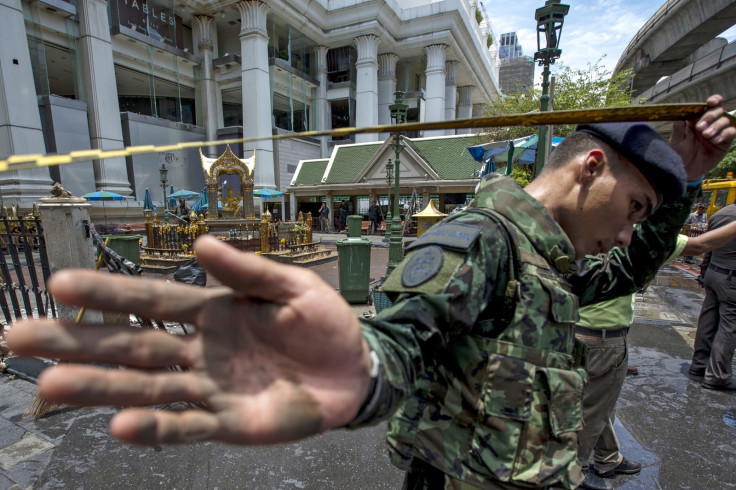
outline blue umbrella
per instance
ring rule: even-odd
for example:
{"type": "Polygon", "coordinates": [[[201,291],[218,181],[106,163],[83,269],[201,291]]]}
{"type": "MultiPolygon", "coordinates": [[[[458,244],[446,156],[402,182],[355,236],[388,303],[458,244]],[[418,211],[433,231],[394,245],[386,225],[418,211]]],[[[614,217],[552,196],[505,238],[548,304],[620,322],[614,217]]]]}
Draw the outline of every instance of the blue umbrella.
{"type": "MultiPolygon", "coordinates": [[[[171,209],[175,208],[176,206],[176,199],[173,199],[169,198],[169,202],[168,200],[169,206],[167,206],[171,209]]],[[[174,189],[173,185],[171,185],[169,195],[174,194],[174,189]]]]}
{"type": "MultiPolygon", "coordinates": [[[[506,175],[510,175],[512,166],[508,163],[515,161],[521,165],[529,165],[534,163],[537,146],[538,137],[536,134],[527,137],[484,144],[468,148],[469,153],[477,161],[485,164],[480,176],[481,178],[489,172],[495,172],[495,163],[507,163],[506,175]]],[[[556,147],[564,138],[552,137],[552,148],[556,147]]]]}
{"type": "Polygon", "coordinates": [[[178,191],[167,196],[170,199],[178,199],[182,198],[187,199],[194,199],[200,197],[200,193],[184,189],[178,191]]]}
{"type": "Polygon", "coordinates": [[[153,211],[157,209],[157,207],[152,203],[152,199],[148,188],[146,188],[145,191],[143,202],[143,210],[146,211],[153,211]]]}
{"type": "Polygon", "coordinates": [[[253,192],[254,196],[265,198],[269,198],[280,197],[284,195],[283,193],[277,190],[269,189],[258,189],[253,192]]]}
{"type": "Polygon", "coordinates": [[[123,200],[124,198],[122,195],[115,193],[107,191],[97,191],[85,194],[81,196],[89,201],[100,201],[123,200]]]}
{"type": "MultiPolygon", "coordinates": [[[[208,195],[205,188],[200,195],[199,199],[192,205],[192,210],[196,212],[202,211],[206,211],[208,208],[208,195]]],[[[218,209],[222,211],[222,205],[218,200],[218,209]]]]}

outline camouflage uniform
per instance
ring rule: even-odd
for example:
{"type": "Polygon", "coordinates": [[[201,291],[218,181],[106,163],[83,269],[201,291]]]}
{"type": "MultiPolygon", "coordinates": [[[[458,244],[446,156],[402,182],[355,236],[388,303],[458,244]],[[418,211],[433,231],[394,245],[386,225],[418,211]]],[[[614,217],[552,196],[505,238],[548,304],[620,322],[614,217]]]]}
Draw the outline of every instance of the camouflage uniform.
{"type": "Polygon", "coordinates": [[[572,489],[583,480],[577,456],[577,432],[582,426],[581,404],[585,373],[573,331],[579,302],[564,274],[579,270],[571,279],[587,301],[634,291],[634,283],[642,284],[674,246],[677,224],[685,220],[690,204],[673,204],[652,217],[649,225],[643,226],[628,256],[624,253],[577,267],[572,243],[544,207],[509,179],[494,174],[485,180],[471,206],[434,227],[411,246],[408,256],[383,285],[395,304],[363,324],[363,335],[380,361],[381,371],[372,395],[351,427],[386,418],[399,408],[390,421],[387,438],[393,464],[408,471],[407,482],[410,488],[504,488],[558,486],[572,489]],[[513,317],[504,318],[511,299],[513,317]]]}

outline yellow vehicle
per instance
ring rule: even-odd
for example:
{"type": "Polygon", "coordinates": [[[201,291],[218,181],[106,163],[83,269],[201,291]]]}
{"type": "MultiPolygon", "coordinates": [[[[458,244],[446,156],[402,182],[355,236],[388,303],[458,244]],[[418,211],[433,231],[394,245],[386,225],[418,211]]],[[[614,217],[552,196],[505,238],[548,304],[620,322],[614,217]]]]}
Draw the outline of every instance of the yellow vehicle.
{"type": "Polygon", "coordinates": [[[732,172],[728,172],[726,179],[709,179],[704,181],[702,185],[703,192],[705,193],[703,201],[709,203],[706,211],[708,218],[723,207],[736,201],[736,181],[732,172]]]}

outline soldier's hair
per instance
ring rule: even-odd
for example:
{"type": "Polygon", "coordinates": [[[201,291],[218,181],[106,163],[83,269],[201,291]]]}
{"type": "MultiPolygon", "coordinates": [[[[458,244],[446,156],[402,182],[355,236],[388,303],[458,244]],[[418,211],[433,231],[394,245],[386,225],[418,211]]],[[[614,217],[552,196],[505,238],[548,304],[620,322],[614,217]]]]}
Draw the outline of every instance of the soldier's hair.
{"type": "Polygon", "coordinates": [[[580,154],[589,152],[594,149],[601,149],[604,153],[612,171],[617,171],[621,166],[621,156],[609,145],[600,139],[589,133],[585,132],[576,132],[565,138],[551,153],[549,160],[543,168],[543,172],[552,171],[563,167],[580,154]]]}

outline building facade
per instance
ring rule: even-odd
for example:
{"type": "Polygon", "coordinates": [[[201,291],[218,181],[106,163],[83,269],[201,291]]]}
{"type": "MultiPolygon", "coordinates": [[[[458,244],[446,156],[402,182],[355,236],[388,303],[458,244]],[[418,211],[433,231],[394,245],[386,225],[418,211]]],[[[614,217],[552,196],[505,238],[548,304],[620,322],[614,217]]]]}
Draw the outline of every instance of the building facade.
{"type": "Polygon", "coordinates": [[[524,91],[532,87],[534,82],[535,65],[533,58],[523,55],[523,50],[518,40],[517,34],[514,32],[509,33],[503,33],[501,37],[499,51],[499,86],[502,93],[506,94],[510,94],[524,91]]]}
{"type": "MultiPolygon", "coordinates": [[[[1,0],[0,5],[0,103],[8,110],[0,112],[0,159],[19,154],[58,153],[89,149],[113,150],[131,146],[269,136],[275,134],[390,123],[389,109],[397,89],[407,92],[408,121],[429,121],[471,117],[480,113],[482,105],[499,95],[496,58],[486,45],[487,25],[477,22],[475,0],[416,1],[326,0],[1,0]]],[[[76,195],[98,190],[114,191],[139,202],[148,187],[159,202],[164,201],[159,169],[167,169],[167,185],[200,191],[205,184],[196,149],[104,159],[61,166],[0,173],[0,187],[5,202],[16,202],[25,207],[46,194],[54,180],[76,195]]],[[[232,149],[240,157],[256,154],[255,188],[268,187],[286,191],[300,160],[326,158],[336,144],[383,141],[387,135],[361,135],[335,140],[329,138],[250,141],[232,149]]],[[[210,157],[218,156],[225,147],[209,146],[202,150],[210,157]]],[[[450,135],[456,131],[433,131],[421,136],[450,135]]]]}

